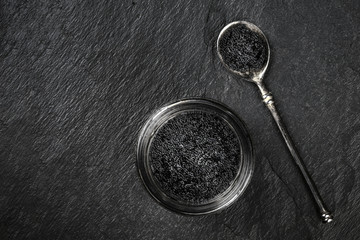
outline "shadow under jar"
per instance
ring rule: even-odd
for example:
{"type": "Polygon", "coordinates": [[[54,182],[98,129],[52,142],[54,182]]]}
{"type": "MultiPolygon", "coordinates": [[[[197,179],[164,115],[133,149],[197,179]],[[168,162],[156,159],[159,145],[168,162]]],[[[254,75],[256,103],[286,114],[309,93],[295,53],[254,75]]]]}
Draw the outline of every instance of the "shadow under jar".
{"type": "Polygon", "coordinates": [[[194,98],[181,100],[161,108],[150,117],[141,130],[137,147],[137,165],[139,174],[146,188],[153,198],[169,209],[178,213],[196,215],[211,213],[225,208],[235,201],[244,191],[249,182],[253,172],[254,164],[252,145],[244,123],[229,108],[222,104],[212,100],[194,98]]]}

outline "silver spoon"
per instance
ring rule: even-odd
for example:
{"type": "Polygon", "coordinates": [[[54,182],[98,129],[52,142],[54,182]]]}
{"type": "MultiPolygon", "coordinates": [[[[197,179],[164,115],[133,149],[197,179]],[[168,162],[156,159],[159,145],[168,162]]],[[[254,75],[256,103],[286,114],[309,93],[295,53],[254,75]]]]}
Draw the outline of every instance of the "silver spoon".
{"type": "Polygon", "coordinates": [[[267,39],[262,31],[258,27],[251,23],[244,21],[237,21],[229,24],[222,29],[217,40],[217,51],[221,61],[229,71],[238,75],[247,80],[256,84],[260,90],[263,100],[263,101],[270,111],[282,135],[295,162],[302,174],[320,210],[321,218],[323,222],[328,223],[333,221],[333,215],[327,210],[323,201],[301,158],[297,152],[293,143],[276,109],[272,95],[266,88],[262,80],[266,71],[267,70],[270,58],[270,48],[267,39]]]}

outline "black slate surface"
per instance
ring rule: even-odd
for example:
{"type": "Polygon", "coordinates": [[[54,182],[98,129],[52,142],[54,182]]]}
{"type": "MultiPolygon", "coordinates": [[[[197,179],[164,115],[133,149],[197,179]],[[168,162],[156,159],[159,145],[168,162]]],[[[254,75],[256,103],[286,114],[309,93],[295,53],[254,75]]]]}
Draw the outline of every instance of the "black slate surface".
{"type": "Polygon", "coordinates": [[[360,239],[360,193],[359,189],[360,127],[359,71],[360,55],[359,37],[360,11],[359,1],[126,1],[4,1],[0,3],[0,239],[360,239]],[[190,96],[213,98],[226,104],[236,111],[247,124],[256,153],[256,163],[254,176],[246,192],[233,206],[218,214],[196,217],[183,216],[171,212],[158,205],[146,192],[137,174],[135,164],[135,146],[139,129],[151,112],[167,102],[190,96]],[[304,160],[326,203],[335,215],[335,223],[324,226],[319,220],[314,205],[269,113],[262,103],[256,87],[229,74],[217,59],[215,48],[216,37],[223,26],[234,20],[247,20],[259,26],[267,36],[271,45],[271,62],[266,81],[276,100],[277,105],[304,160]]]}

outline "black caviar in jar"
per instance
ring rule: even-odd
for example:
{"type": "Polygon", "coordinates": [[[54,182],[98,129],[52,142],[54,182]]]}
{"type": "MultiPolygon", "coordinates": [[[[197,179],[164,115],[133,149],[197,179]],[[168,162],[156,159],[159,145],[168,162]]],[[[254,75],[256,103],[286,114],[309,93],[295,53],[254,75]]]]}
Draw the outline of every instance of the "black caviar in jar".
{"type": "Polygon", "coordinates": [[[239,169],[240,155],[240,143],[234,131],[228,123],[220,117],[211,113],[194,111],[180,114],[164,123],[156,133],[152,141],[149,154],[152,173],[162,191],[170,197],[180,201],[187,202],[195,204],[207,202],[225,191],[231,184],[235,178],[239,169]]]}

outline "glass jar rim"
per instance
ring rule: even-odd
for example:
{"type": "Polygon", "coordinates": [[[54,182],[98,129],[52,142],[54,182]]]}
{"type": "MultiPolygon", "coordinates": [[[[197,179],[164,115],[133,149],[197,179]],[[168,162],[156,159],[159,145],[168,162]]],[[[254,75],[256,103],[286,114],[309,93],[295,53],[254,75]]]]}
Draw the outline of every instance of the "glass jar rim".
{"type": "Polygon", "coordinates": [[[251,141],[248,132],[244,123],[229,107],[215,100],[202,98],[188,98],[167,104],[156,111],[151,115],[142,128],[140,132],[137,144],[137,158],[136,162],[139,175],[146,189],[155,200],[168,209],[178,213],[190,215],[201,215],[219,211],[231,205],[238,197],[242,195],[249,183],[254,170],[254,156],[251,141]],[[203,111],[213,113],[220,117],[227,122],[234,131],[239,140],[241,150],[240,153],[240,162],[238,172],[230,186],[226,191],[212,200],[203,204],[195,204],[185,203],[176,200],[170,197],[159,188],[155,182],[150,168],[149,157],[150,146],[153,138],[159,128],[170,119],[187,111],[203,111]]]}

